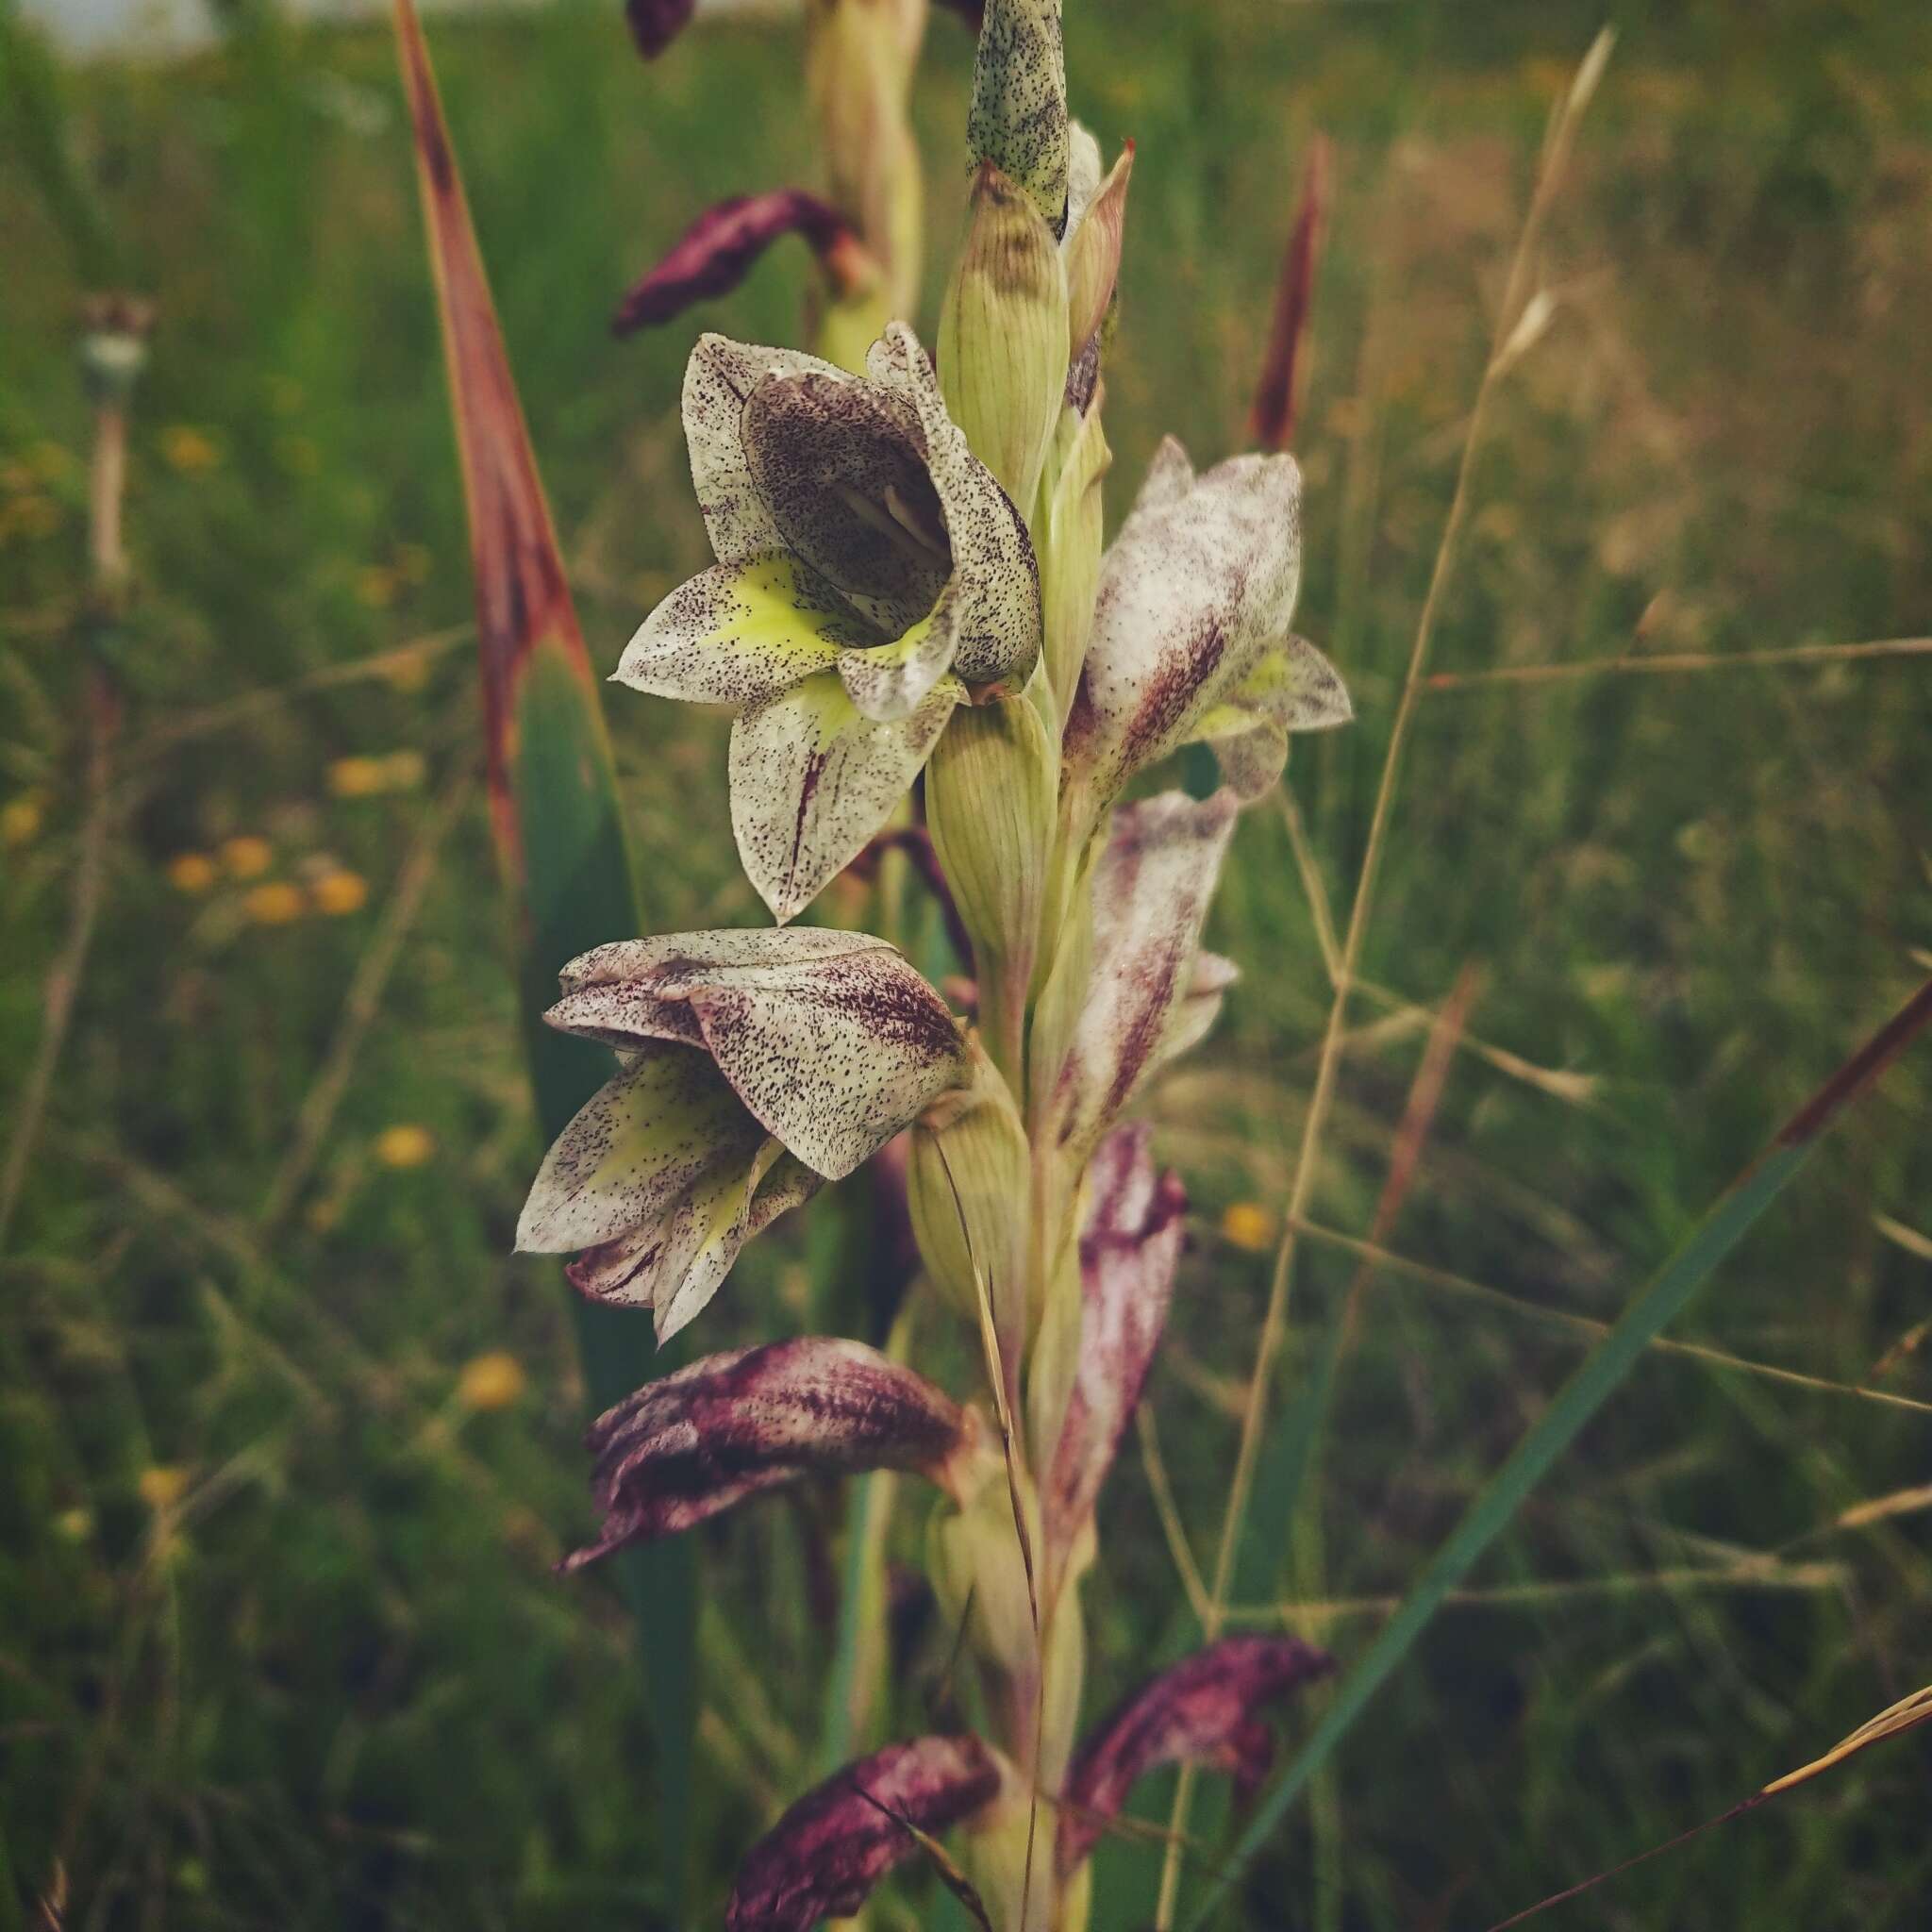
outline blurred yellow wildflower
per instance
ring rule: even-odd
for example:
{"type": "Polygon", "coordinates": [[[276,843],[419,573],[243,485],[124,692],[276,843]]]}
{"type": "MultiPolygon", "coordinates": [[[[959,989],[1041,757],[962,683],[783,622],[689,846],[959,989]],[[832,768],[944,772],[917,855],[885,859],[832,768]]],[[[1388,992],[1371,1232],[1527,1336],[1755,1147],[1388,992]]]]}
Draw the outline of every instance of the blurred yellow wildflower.
{"type": "Polygon", "coordinates": [[[226,839],[219,850],[224,866],[232,876],[239,879],[258,877],[268,870],[273,861],[273,847],[266,839],[254,835],[242,835],[226,839]]]}
{"type": "Polygon", "coordinates": [[[138,1479],[137,1490],[142,1500],[157,1512],[167,1510],[178,1503],[189,1488],[189,1475],[186,1469],[177,1465],[152,1465],[142,1471],[138,1479]]]}
{"type": "Polygon", "coordinates": [[[311,888],[311,896],[316,909],[327,916],[346,916],[360,910],[367,901],[369,893],[367,882],[361,875],[346,869],[339,869],[327,873],[316,880],[311,888]]]}
{"type": "Polygon", "coordinates": [[[74,1542],[85,1541],[92,1533],[94,1525],[93,1514],[85,1507],[76,1507],[62,1511],[54,1520],[54,1527],[64,1540],[74,1542]]]}
{"type": "Polygon", "coordinates": [[[243,899],[244,911],[251,921],[264,925],[279,925],[291,923],[301,918],[307,908],[307,901],[300,888],[287,881],[271,881],[252,888],[243,899]]]}
{"type": "Polygon", "coordinates": [[[399,586],[395,574],[384,566],[365,566],[357,573],[356,593],[359,601],[373,608],[386,608],[395,601],[399,586]]]}
{"type": "Polygon", "coordinates": [[[179,891],[190,895],[198,895],[210,890],[218,876],[218,869],[213,859],[204,853],[192,851],[179,854],[169,861],[166,869],[169,881],[179,891]]]}
{"type": "Polygon", "coordinates": [[[465,1364],[460,1374],[457,1393],[459,1404],[475,1412],[491,1411],[508,1407],[521,1397],[527,1380],[518,1359],[507,1352],[497,1351],[476,1356],[465,1364]]]}
{"type": "Polygon", "coordinates": [[[378,675],[394,691],[407,694],[417,692],[425,688],[430,679],[430,665],[425,654],[419,650],[409,650],[397,655],[383,664],[378,675]]]}
{"type": "Polygon", "coordinates": [[[396,1124],[383,1130],[375,1141],[375,1154],[380,1164],[394,1169],[408,1169],[423,1166],[433,1158],[436,1149],[435,1138],[428,1128],[415,1124],[396,1124]]]}
{"type": "Polygon", "coordinates": [[[44,816],[44,797],[40,792],[29,791],[12,799],[0,808],[0,843],[9,847],[24,846],[31,841],[41,830],[44,816]]]}
{"type": "Polygon", "coordinates": [[[223,459],[222,450],[207,433],[191,425],[174,425],[160,432],[159,444],[164,460],[176,471],[186,474],[204,473],[219,466],[223,459]]]}
{"type": "Polygon", "coordinates": [[[388,789],[399,791],[411,790],[421,787],[426,773],[426,762],[422,753],[414,750],[401,750],[389,755],[379,762],[388,789]]]}
{"type": "Polygon", "coordinates": [[[1239,1201],[1228,1206],[1222,1218],[1222,1234],[1230,1244],[1250,1252],[1264,1252],[1272,1248],[1275,1234],[1274,1216],[1262,1204],[1250,1201],[1239,1201]]]}
{"type": "Polygon", "coordinates": [[[327,776],[328,788],[335,796],[347,798],[369,796],[383,791],[387,783],[384,761],[365,756],[353,756],[335,760],[328,766],[327,776]]]}

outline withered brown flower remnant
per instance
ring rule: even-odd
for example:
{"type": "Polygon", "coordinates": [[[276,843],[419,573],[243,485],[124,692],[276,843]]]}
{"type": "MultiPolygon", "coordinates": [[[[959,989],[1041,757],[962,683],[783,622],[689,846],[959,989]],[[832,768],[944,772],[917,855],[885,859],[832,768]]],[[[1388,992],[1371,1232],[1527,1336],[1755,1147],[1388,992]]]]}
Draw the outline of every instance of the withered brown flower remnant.
{"type": "Polygon", "coordinates": [[[999,1794],[1003,1774],[994,1757],[976,1738],[929,1737],[888,1747],[847,1767],[792,1806],[742,1862],[725,1914],[726,1932],[809,1932],[825,1918],[847,1918],[858,1910],[881,1879],[892,1869],[922,1853],[915,1832],[935,1835],[969,1818],[999,1794]]]}
{"type": "Polygon", "coordinates": [[[958,1496],[984,1478],[975,1417],[918,1374],[860,1342],[824,1338],[808,1338],[714,1355],[651,1383],[598,1419],[585,1440],[596,1457],[592,1492],[606,1518],[597,1541],[565,1558],[562,1569],[576,1570],[628,1543],[686,1530],[758,1492],[815,1474],[841,1474],[886,1468],[920,1474],[958,1496]]]}
{"type": "Polygon", "coordinates": [[[831,204],[801,189],[784,189],[725,199],[704,210],[657,264],[627,291],[612,320],[612,332],[620,338],[670,321],[699,301],[724,295],[738,286],[766,249],[782,237],[795,233],[808,244],[832,287],[845,294],[855,293],[877,272],[849,222],[831,204]]]}
{"type": "Polygon", "coordinates": [[[1273,1757],[1273,1736],[1257,1713],[1335,1667],[1329,1654],[1291,1637],[1243,1635],[1222,1640],[1154,1677],[1128,1697],[1083,1741],[1063,1789],[1057,1859],[1062,1874],[1077,1868],[1122,1808],[1135,1782],[1152,1769],[1184,1761],[1209,1765],[1232,1774],[1240,1795],[1250,1794],[1265,1775],[1273,1757]]]}

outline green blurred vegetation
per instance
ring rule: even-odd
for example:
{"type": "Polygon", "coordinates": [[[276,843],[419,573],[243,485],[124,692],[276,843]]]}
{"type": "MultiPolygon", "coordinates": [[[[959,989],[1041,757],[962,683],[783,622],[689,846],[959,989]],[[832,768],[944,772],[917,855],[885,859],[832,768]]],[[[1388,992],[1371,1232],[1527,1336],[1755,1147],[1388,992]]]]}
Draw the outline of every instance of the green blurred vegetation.
{"type": "MultiPolygon", "coordinates": [[[[8,1860],[29,1891],[65,1874],[72,1926],[653,1926],[662,1921],[644,1693],[608,1584],[549,1574],[589,1518],[569,1313],[553,1270],[507,1251],[536,1150],[484,825],[458,489],[404,118],[386,34],[297,30],[247,7],[217,50],[177,66],[63,76],[64,128],[97,208],[53,184],[42,132],[16,115],[0,157],[0,1092],[21,1093],[85,833],[83,589],[88,413],[74,371],[75,311],[104,258],[157,300],[153,364],[137,399],[127,524],[138,588],[114,671],[125,697],[99,925],[74,1029],[4,1258],[0,1329],[0,1813],[8,1860]]],[[[1581,1343],[1535,1311],[1610,1315],[1784,1116],[1932,965],[1932,667],[1923,656],[1445,690],[1424,701],[1393,826],[1366,973],[1433,1010],[1473,963],[1472,1044],[1456,1060],[1392,1247],[1517,1299],[1522,1310],[1374,1277],[1321,1465],[1320,1510],[1259,1524],[1253,1605],[1296,1595],[1313,1550],[1328,1599],[1397,1593],[1576,1357],[1581,1343]]],[[[1434,661],[1440,671],[1711,654],[1923,635],[1932,610],[1932,78],[1913,8],[1633,5],[1539,260],[1557,319],[1499,395],[1434,661]]],[[[1472,1580],[1246,1888],[1247,1924],[1282,1926],[1480,1925],[1698,1822],[1932,1677],[1926,1515],[1845,1513],[1924,1484],[1932,1412],[1654,1354],[1472,1580]]],[[[1308,480],[1303,626],[1342,663],[1357,694],[1355,730],[1299,749],[1290,776],[1327,891],[1344,908],[1468,417],[1550,103],[1604,15],[1584,5],[1070,7],[1076,110],[1138,143],[1121,330],[1108,379],[1120,508],[1159,435],[1234,449],[1307,137],[1324,129],[1339,163],[1301,453],[1308,480]]],[[[675,399],[696,326],[794,337],[800,263],[781,255],[689,326],[613,344],[603,324],[618,291],[708,198],[795,178],[809,166],[791,30],[764,22],[698,30],[647,71],[629,53],[615,5],[433,23],[453,130],[595,658],[701,558],[675,399]]],[[[1243,824],[1211,941],[1243,964],[1224,1026],[1153,1103],[1197,1208],[1172,1341],[1153,1388],[1167,1469],[1198,1560],[1208,1562],[1238,1424],[1225,1400],[1251,1360],[1268,1257],[1244,1244],[1284,1193],[1327,1002],[1316,931],[1280,813],[1243,824]]],[[[1890,1076],[1696,1309],[1684,1336],[1830,1382],[1931,1402],[1932,1076],[1923,1057],[1890,1076]]],[[[694,1773],[704,1895],[816,1763],[837,1518],[830,1497],[742,1511],[707,1535],[702,1757],[694,1773]]],[[[1930,1757],[1909,1739],[1621,1880],[1550,1924],[1907,1928],[1924,1924],[1932,1854],[1922,1830],[1930,1757]]],[[[761,916],[730,858],[720,721],[618,693],[611,708],[647,919],[661,930],[761,916]]],[[[1193,1627],[1145,1478],[1130,1454],[1103,1516],[1096,1708],[1193,1627]]],[[[1315,1198],[1324,1226],[1367,1228],[1428,1023],[1363,1002],[1315,1198]]],[[[706,1320],[706,1344],[804,1328],[837,1241],[818,1209],[758,1244],[706,1320]]],[[[958,131],[971,44],[939,16],[921,91],[941,260],[961,192],[958,131]]],[[[1291,1398],[1356,1258],[1305,1248],[1282,1394],[1291,1398]]],[[[1120,1842],[1102,1852],[1102,1932],[1141,1923],[1152,1853],[1120,1842]]],[[[942,1657],[912,1639],[885,1731],[922,1725],[942,1657]]],[[[1374,1626],[1374,1606],[1307,1623],[1345,1657],[1374,1626]]],[[[924,1923],[917,1884],[877,1910],[878,1927],[924,1923]]]]}

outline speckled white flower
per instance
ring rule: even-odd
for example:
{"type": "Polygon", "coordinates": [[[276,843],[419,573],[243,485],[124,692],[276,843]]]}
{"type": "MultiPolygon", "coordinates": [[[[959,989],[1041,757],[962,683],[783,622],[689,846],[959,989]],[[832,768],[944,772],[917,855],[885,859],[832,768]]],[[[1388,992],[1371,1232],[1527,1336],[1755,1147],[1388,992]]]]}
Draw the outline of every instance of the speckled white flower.
{"type": "Polygon", "coordinates": [[[1300,478],[1294,460],[1287,456],[1234,458],[1197,476],[1181,444],[1170,438],[1160,446],[1133,510],[1104,559],[1091,634],[1065,734],[1066,765],[1099,807],[1136,773],[1191,741],[1211,741],[1229,782],[1244,799],[1261,794],[1278,778],[1286,759],[1288,734],[1344,724],[1353,714],[1342,681],[1319,650],[1289,630],[1300,576],[1300,478]]]}
{"type": "Polygon", "coordinates": [[[584,1250],[568,1272],[578,1289],[601,1300],[653,1308],[660,1341],[683,1327],[713,1296],[746,1241],[828,1179],[842,1178],[963,1077],[961,1031],[941,999],[892,946],[870,935],[804,929],[683,934],[603,946],[573,962],[561,976],[562,998],[545,1018],[561,1030],[617,1047],[623,1067],[565,1128],[545,1158],[520,1219],[518,1248],[545,1254],[584,1250]]]}
{"type": "Polygon", "coordinates": [[[803,354],[702,337],[688,366],[682,405],[694,484],[717,563],[673,592],[645,622],[623,656],[616,680],[658,695],[738,707],[730,755],[731,810],[740,854],[753,883],[781,924],[802,909],[886,821],[969,688],[1023,684],[1039,656],[1041,620],[1038,569],[1024,520],[946,414],[931,364],[908,327],[895,322],[870,353],[865,379],[803,354]]]}

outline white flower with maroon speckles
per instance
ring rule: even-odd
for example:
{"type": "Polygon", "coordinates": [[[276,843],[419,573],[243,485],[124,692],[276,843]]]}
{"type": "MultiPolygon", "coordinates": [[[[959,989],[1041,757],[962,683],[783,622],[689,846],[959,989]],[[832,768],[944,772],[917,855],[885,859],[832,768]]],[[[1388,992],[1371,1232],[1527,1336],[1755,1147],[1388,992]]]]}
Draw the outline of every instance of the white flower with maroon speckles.
{"type": "Polygon", "coordinates": [[[746,1240],[823,1184],[846,1175],[964,1077],[962,1034],[942,1000],[892,946],[870,935],[807,928],[675,935],[603,946],[573,962],[561,974],[562,998],[545,1018],[558,1029],[616,1046],[625,1064],[566,1127],[545,1158],[519,1222],[518,1247],[541,1254],[583,1250],[568,1272],[577,1288],[597,1299],[654,1308],[660,1341],[681,1329],[714,1295],[746,1240]]]}
{"type": "Polygon", "coordinates": [[[1136,773],[1190,741],[1211,741],[1229,782],[1244,799],[1260,795],[1278,778],[1286,759],[1288,734],[1341,724],[1353,715],[1346,691],[1335,670],[1313,645],[1289,632],[1300,576],[1300,480],[1297,466],[1289,456],[1234,458],[1197,476],[1181,444],[1170,437],[1158,453],[1132,512],[1104,559],[1092,630],[1064,739],[1069,777],[1084,786],[1096,812],[1136,773]]]}
{"type": "Polygon", "coordinates": [[[802,354],[703,337],[687,366],[683,408],[694,483],[717,564],[674,591],[646,621],[623,655],[616,680],[658,695],[738,707],[730,755],[731,814],[739,849],[751,880],[781,924],[802,909],[886,822],[969,689],[1024,684],[1041,650],[1039,570],[1023,518],[947,416],[931,364],[908,327],[895,322],[870,353],[865,379],[802,354]]]}

